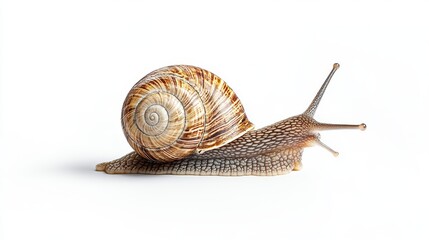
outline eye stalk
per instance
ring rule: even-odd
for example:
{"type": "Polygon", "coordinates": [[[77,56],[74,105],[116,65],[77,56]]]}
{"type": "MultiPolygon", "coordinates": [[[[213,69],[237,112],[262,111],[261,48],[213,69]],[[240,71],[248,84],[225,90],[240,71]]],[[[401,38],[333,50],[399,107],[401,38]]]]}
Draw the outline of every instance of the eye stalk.
{"type": "Polygon", "coordinates": [[[313,117],[322,98],[326,89],[330,82],[330,81],[338,68],[339,70],[340,65],[338,63],[334,63],[333,67],[331,71],[325,81],[322,85],[318,92],[314,98],[310,105],[304,113],[306,115],[313,117]]]}

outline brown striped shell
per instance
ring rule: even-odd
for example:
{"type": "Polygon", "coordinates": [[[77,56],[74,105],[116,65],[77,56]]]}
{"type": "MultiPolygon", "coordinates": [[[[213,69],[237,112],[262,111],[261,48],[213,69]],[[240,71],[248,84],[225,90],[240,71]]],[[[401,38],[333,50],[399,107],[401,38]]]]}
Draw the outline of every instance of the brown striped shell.
{"type": "Polygon", "coordinates": [[[206,70],[197,67],[184,65],[177,65],[162,68],[151,72],[133,86],[124,102],[122,112],[122,124],[125,135],[132,148],[141,156],[147,159],[168,162],[182,159],[195,153],[199,153],[222,146],[236,139],[253,128],[253,124],[248,120],[241,102],[233,91],[224,81],[214,74],[206,70]]]}

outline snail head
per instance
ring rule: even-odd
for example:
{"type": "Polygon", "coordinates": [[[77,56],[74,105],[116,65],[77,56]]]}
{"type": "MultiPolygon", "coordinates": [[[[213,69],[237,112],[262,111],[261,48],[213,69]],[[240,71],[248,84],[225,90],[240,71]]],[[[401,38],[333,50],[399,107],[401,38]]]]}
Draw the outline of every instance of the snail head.
{"type": "Polygon", "coordinates": [[[326,149],[330,152],[335,156],[338,156],[339,153],[335,151],[329,147],[320,140],[320,134],[318,131],[328,130],[347,129],[359,129],[363,131],[367,128],[365,123],[357,124],[343,124],[321,123],[316,121],[313,117],[329,83],[337,69],[341,66],[337,63],[335,63],[331,71],[316,95],[311,103],[304,113],[300,115],[296,116],[296,118],[304,119],[303,122],[307,123],[306,126],[303,126],[302,130],[308,134],[309,138],[308,145],[312,145],[316,144],[326,149]]]}

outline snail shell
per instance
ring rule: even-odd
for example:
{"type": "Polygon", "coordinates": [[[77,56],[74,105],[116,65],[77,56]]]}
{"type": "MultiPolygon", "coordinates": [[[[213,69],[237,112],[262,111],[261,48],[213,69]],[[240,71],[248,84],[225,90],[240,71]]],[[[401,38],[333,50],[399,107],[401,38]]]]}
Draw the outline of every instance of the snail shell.
{"type": "Polygon", "coordinates": [[[182,159],[193,154],[202,152],[222,146],[238,138],[255,127],[248,119],[240,100],[230,87],[220,78],[211,72],[197,67],[185,65],[178,65],[165,67],[151,72],[134,85],[128,94],[124,102],[122,112],[122,127],[128,142],[137,153],[144,158],[164,162],[169,162],[182,159]]]}

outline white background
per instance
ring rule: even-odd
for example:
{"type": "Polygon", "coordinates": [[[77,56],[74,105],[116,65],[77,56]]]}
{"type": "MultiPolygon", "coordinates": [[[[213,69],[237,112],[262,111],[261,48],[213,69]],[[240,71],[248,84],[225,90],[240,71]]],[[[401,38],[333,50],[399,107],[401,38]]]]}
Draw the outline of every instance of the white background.
{"type": "Polygon", "coordinates": [[[8,240],[17,239],[429,239],[427,131],[427,110],[429,83],[429,9],[424,1],[216,1],[210,3],[199,1],[79,1],[35,1],[11,0],[1,2],[0,155],[0,239],[8,240]],[[133,84],[150,71],[166,65],[189,64],[205,68],[219,75],[237,92],[251,121],[259,128],[302,112],[310,102],[335,62],[341,64],[316,114],[316,119],[323,122],[357,123],[366,122],[368,131],[335,131],[322,133],[323,141],[341,154],[337,159],[320,147],[306,149],[303,158],[304,167],[302,171],[275,177],[220,177],[108,175],[93,170],[97,163],[117,158],[131,151],[122,133],[120,119],[122,101],[133,84]]]}

